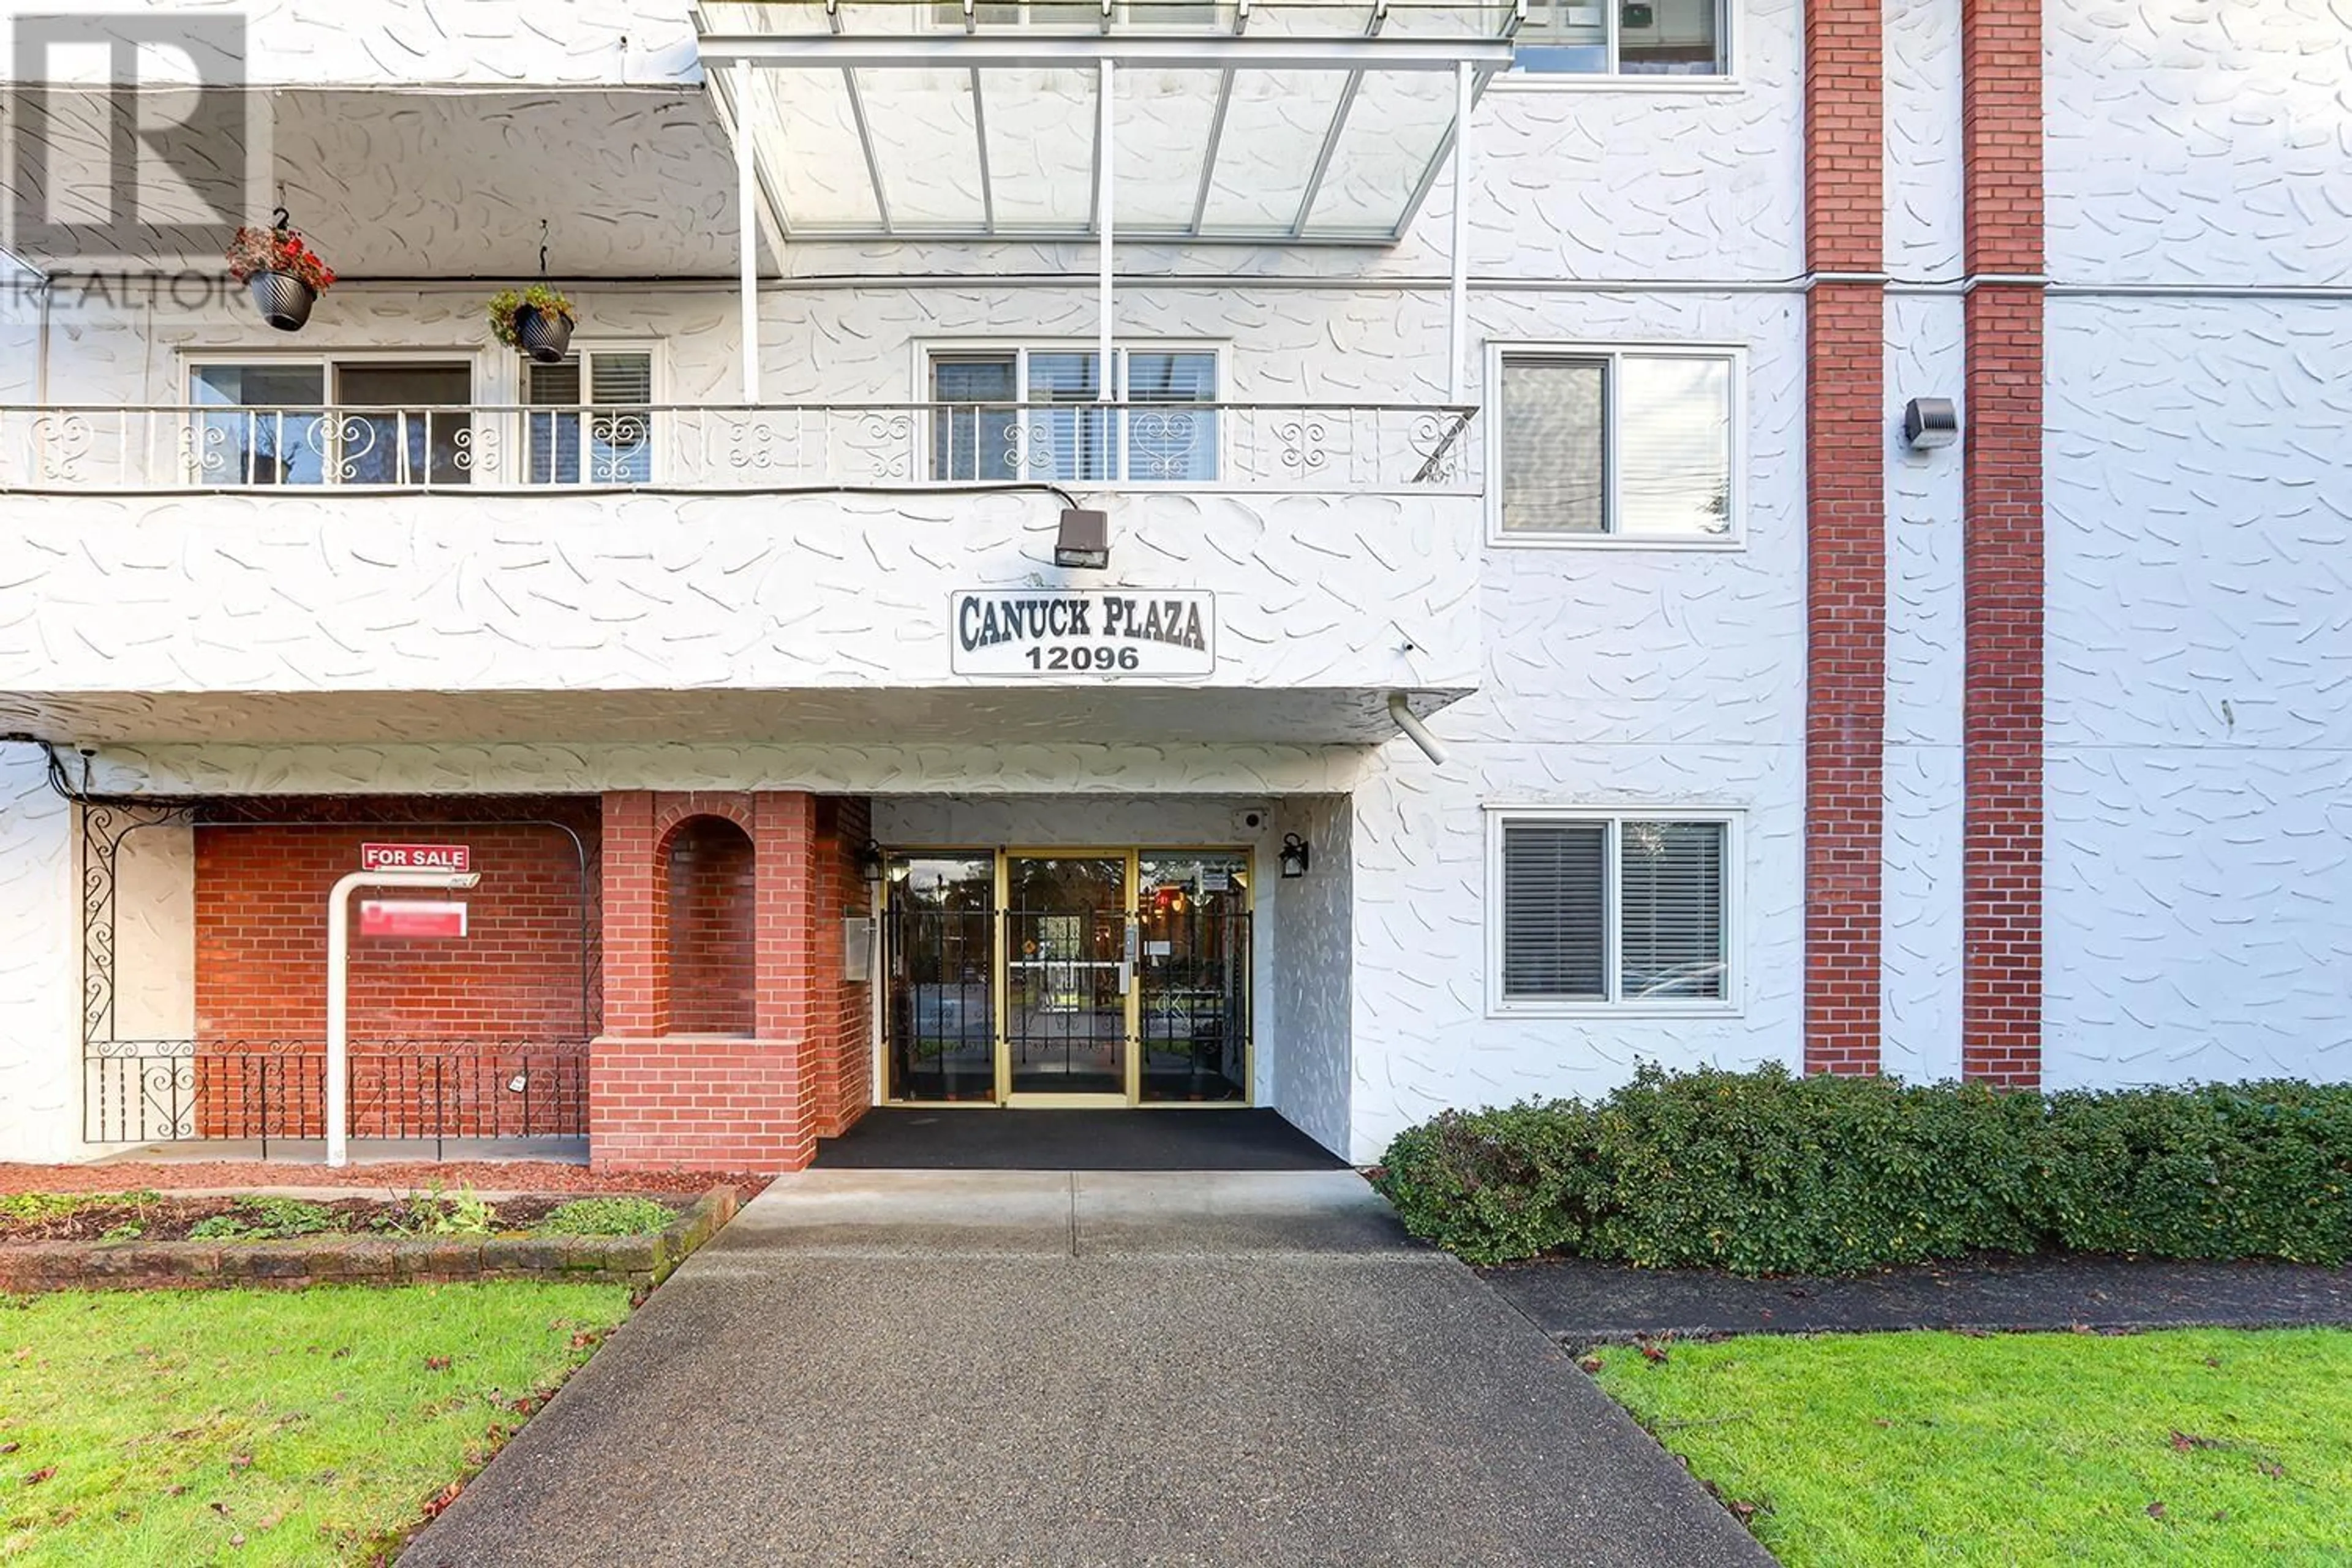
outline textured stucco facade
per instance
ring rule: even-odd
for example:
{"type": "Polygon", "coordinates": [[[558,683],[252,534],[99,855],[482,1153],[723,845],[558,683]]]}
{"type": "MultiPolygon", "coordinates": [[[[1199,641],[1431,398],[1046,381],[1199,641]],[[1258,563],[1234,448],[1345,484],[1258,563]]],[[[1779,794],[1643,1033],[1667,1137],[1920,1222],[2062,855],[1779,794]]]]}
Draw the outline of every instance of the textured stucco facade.
{"type": "MultiPolygon", "coordinates": [[[[1055,567],[1054,494],[922,491],[919,437],[806,410],[924,401],[928,353],[1094,341],[1093,247],[1045,242],[761,245],[758,416],[680,416],[646,488],[530,494],[512,453],[485,450],[482,487],[428,495],[183,491],[101,418],[71,438],[0,416],[0,731],[87,745],[92,792],[166,798],[772,791],[868,798],[882,845],[1249,844],[1258,863],[1255,1098],[1357,1160],[1439,1108],[1607,1090],[1641,1063],[1807,1064],[1810,830],[1832,767],[1807,699],[1855,675],[1822,667],[1821,466],[1807,425],[1864,367],[1808,352],[1823,281],[1876,300],[1877,433],[1840,426],[1882,458],[1884,581],[1856,590],[1883,715],[1838,739],[1874,765],[1874,1002],[1840,1049],[1907,1079],[1956,1078],[1971,1063],[1969,646],[1980,637],[1963,452],[1905,447],[1906,400],[1964,395],[1975,291],[2032,295],[2043,321],[2040,1079],[2051,1087],[2352,1073],[2352,489],[2339,434],[2352,413],[2352,206],[2343,184],[2352,27],[2329,0],[2273,0],[2253,11],[2109,0],[2042,8],[2042,268],[1986,268],[1971,226],[1970,28],[2001,6],[1885,3],[1877,106],[1843,150],[1880,182],[1842,212],[1871,254],[1830,263],[1809,225],[1807,7],[1793,0],[1732,0],[1736,70],[1727,80],[1497,79],[1474,110],[1462,370],[1480,416],[1433,485],[1411,420],[1366,424],[1339,468],[1283,468],[1278,404],[1434,405],[1446,398],[1452,184],[1442,177],[1398,245],[1362,248],[1140,244],[1118,248],[1116,337],[1215,351],[1230,461],[1219,484],[1066,486],[1114,520],[1108,574],[1055,567]],[[1715,810],[1736,823],[1730,997],[1719,1008],[1511,1012],[1490,995],[1494,812],[1541,807],[1715,810]],[[1717,348],[1736,356],[1733,531],[1700,546],[1499,543],[1498,356],[1514,346],[1717,348]],[[950,670],[946,608],[956,590],[1078,585],[1214,594],[1214,672],[1171,682],[981,681],[950,670]],[[1448,752],[1439,764],[1396,735],[1386,697],[1403,693],[1448,752]],[[1285,834],[1313,846],[1307,879],[1269,874],[1285,834]],[[783,493],[810,475],[848,493],[783,493]]],[[[256,78],[289,86],[274,128],[299,218],[348,274],[298,339],[267,332],[238,298],[150,314],[83,303],[0,321],[8,401],[107,408],[181,403],[205,359],[395,355],[468,366],[478,405],[523,396],[517,356],[488,341],[476,278],[529,274],[542,206],[586,346],[652,353],[656,402],[707,410],[740,395],[734,159],[682,2],[512,4],[386,4],[349,26],[266,5],[256,78]]],[[[0,1155],[77,1152],[83,916],[77,819],[26,743],[0,747],[0,1155]]],[[[116,1004],[163,1028],[185,1011],[187,865],[165,828],[131,839],[113,928],[116,1004]]]]}

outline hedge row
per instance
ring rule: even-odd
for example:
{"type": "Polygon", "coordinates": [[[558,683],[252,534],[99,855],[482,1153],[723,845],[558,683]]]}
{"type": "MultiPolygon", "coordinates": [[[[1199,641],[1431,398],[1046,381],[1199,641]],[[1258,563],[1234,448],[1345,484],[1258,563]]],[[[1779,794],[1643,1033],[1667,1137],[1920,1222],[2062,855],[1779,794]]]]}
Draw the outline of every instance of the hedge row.
{"type": "Polygon", "coordinates": [[[1786,1070],[1667,1072],[1645,1066],[1632,1082],[1601,1101],[1565,1100],[1439,1116],[1398,1136],[1374,1179],[1412,1233],[1479,1264],[1557,1253],[1654,1268],[1709,1266],[1744,1274],[1840,1273],[1985,1251],[2023,1253],[2050,1247],[2209,1260],[2262,1257],[2339,1266],[2352,1257],[2352,1088],[2287,1081],[2114,1092],[1997,1093],[1979,1085],[1908,1086],[1882,1078],[1791,1077],[1786,1070]]]}

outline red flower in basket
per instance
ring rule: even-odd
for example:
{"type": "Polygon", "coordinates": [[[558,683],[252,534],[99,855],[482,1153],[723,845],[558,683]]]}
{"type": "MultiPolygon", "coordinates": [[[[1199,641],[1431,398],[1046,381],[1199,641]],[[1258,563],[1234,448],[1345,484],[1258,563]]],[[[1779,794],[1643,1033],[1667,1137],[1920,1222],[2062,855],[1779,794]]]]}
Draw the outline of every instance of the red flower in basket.
{"type": "Polygon", "coordinates": [[[292,228],[240,227],[226,256],[232,278],[244,284],[258,274],[274,273],[297,279],[317,293],[325,290],[336,282],[336,273],[307,245],[301,232],[292,228]]]}

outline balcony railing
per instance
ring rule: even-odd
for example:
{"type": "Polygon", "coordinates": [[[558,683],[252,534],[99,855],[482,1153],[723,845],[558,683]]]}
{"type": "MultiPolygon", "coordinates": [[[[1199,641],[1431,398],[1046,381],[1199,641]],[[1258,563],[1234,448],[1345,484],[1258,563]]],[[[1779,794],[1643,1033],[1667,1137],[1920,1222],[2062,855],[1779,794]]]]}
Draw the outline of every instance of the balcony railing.
{"type": "Polygon", "coordinates": [[[491,405],[395,407],[194,405],[0,407],[0,490],[88,492],[173,490],[265,491],[324,487],[351,490],[751,490],[809,488],[950,488],[1043,482],[1091,490],[1125,488],[1334,493],[1476,493],[1481,480],[1470,405],[1087,403],[1049,404],[664,405],[600,407],[491,405]]]}

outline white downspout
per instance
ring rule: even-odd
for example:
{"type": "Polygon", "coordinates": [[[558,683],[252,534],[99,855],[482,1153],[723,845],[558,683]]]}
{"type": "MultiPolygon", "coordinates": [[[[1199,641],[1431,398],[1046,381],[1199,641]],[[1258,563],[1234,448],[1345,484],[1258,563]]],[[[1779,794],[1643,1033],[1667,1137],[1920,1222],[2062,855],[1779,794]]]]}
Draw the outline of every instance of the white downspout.
{"type": "Polygon", "coordinates": [[[325,1089],[326,1165],[339,1169],[348,1164],[348,998],[349,894],[361,887],[455,889],[474,888],[480,880],[480,873],[418,871],[362,871],[341,878],[329,895],[328,911],[326,1084],[325,1089]]]}
{"type": "Polygon", "coordinates": [[[1470,125],[1473,100],[1473,66],[1463,60],[1456,64],[1454,142],[1452,177],[1454,201],[1450,236],[1451,263],[1448,339],[1449,359],[1448,401],[1457,406],[1465,402],[1465,349],[1467,333],[1466,314],[1469,181],[1471,152],[1470,125]]]}
{"type": "Polygon", "coordinates": [[[740,240],[739,268],[740,315],[742,401],[749,408],[760,404],[760,353],[758,319],[758,191],[751,128],[750,101],[755,67],[749,61],[737,62],[734,96],[740,240]]]}
{"type": "Polygon", "coordinates": [[[1443,745],[1411,710],[1407,698],[1402,693],[1392,693],[1388,700],[1388,711],[1401,731],[1419,748],[1433,764],[1443,766],[1447,759],[1447,753],[1443,745]]]}
{"type": "Polygon", "coordinates": [[[1108,57],[1099,60],[1098,100],[1099,120],[1097,156],[1097,207],[1098,236],[1098,401],[1108,403],[1117,399],[1118,390],[1113,361],[1114,291],[1115,195],[1113,109],[1114,63],[1108,57]]]}

